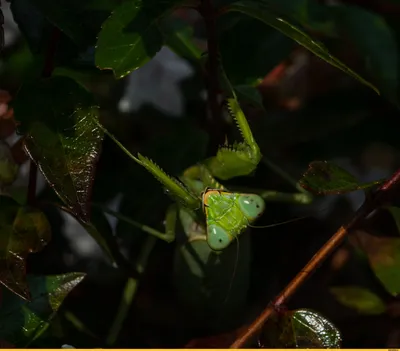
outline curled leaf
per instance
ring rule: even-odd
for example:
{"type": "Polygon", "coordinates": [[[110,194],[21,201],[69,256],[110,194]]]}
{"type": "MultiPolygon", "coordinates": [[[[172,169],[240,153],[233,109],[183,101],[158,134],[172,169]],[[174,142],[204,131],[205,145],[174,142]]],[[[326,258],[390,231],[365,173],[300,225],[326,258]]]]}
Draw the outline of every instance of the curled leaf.
{"type": "Polygon", "coordinates": [[[325,161],[315,161],[310,163],[308,168],[299,181],[299,185],[305,189],[315,194],[321,195],[336,194],[341,194],[363,189],[366,189],[380,184],[384,181],[377,181],[365,183],[361,183],[351,174],[342,168],[332,163],[325,161]]]}
{"type": "Polygon", "coordinates": [[[384,302],[374,293],[364,288],[355,286],[347,286],[343,287],[336,287],[330,288],[331,292],[339,302],[347,307],[357,310],[359,314],[372,315],[378,315],[384,313],[386,309],[384,302]]]}

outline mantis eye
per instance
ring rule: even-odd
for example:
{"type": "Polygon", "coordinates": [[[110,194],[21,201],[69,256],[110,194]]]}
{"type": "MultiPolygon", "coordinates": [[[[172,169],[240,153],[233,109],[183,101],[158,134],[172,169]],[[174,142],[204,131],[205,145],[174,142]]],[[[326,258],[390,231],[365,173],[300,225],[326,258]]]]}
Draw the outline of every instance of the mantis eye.
{"type": "Polygon", "coordinates": [[[207,238],[207,242],[211,249],[216,251],[220,251],[224,249],[231,243],[232,239],[232,238],[222,227],[215,225],[210,225],[209,227],[208,225],[207,238]]]}
{"type": "Polygon", "coordinates": [[[239,197],[238,202],[241,209],[243,213],[250,221],[254,220],[258,217],[264,212],[265,208],[265,203],[263,199],[259,196],[255,194],[244,194],[239,197]]]}

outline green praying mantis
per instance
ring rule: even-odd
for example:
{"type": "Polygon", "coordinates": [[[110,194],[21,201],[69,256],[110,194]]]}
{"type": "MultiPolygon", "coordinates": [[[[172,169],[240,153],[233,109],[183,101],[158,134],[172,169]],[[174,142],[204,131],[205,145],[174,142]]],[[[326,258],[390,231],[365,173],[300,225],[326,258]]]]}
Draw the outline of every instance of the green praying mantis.
{"type": "Polygon", "coordinates": [[[127,155],[153,175],[164,187],[166,191],[175,201],[167,210],[165,221],[165,234],[135,222],[140,229],[164,241],[177,243],[174,262],[174,279],[177,299],[186,307],[188,320],[193,323],[207,326],[216,331],[221,331],[220,325],[229,328],[234,327],[237,316],[244,311],[250,282],[251,256],[250,235],[243,235],[264,212],[266,207],[266,201],[284,197],[301,204],[307,204],[311,202],[310,194],[303,193],[284,194],[272,191],[245,193],[230,191],[218,181],[249,175],[255,171],[262,158],[259,146],[255,140],[247,120],[235,94],[232,89],[232,97],[227,99],[227,105],[230,116],[234,119],[244,141],[228,145],[221,146],[215,156],[190,167],[177,179],[170,176],[151,160],[139,153],[136,158],[111,134],[102,126],[106,134],[113,139],[127,155]]]}

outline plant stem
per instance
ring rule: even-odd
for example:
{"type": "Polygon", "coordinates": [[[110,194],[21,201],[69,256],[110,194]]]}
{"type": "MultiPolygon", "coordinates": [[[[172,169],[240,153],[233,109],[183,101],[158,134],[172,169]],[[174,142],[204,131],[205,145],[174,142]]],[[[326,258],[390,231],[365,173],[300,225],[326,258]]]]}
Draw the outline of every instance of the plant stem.
{"type": "MultiPolygon", "coordinates": [[[[111,327],[108,335],[106,341],[108,345],[113,345],[116,341],[121,330],[124,322],[129,311],[133,300],[138,288],[138,279],[129,278],[125,286],[124,292],[118,310],[117,314],[111,327]]],[[[154,237],[149,236],[146,240],[143,248],[138,259],[136,269],[142,275],[147,265],[148,260],[153,249],[156,243],[157,239],[154,237]]]]}
{"type": "Polygon", "coordinates": [[[37,166],[35,162],[31,160],[30,162],[29,177],[28,189],[27,198],[27,204],[31,206],[34,206],[36,199],[36,193],[37,177],[37,173],[38,171],[37,166]]]}
{"type": "Polygon", "coordinates": [[[206,30],[207,38],[208,59],[206,65],[206,77],[207,101],[211,115],[211,120],[208,124],[208,131],[211,138],[210,142],[211,148],[223,143],[226,134],[227,126],[222,117],[222,106],[218,100],[220,90],[218,76],[219,78],[219,58],[218,60],[219,53],[217,36],[216,21],[217,14],[211,0],[201,0],[201,3],[198,9],[204,20],[206,30]]]}
{"type": "MultiPolygon", "coordinates": [[[[44,67],[42,73],[42,78],[46,78],[50,77],[53,71],[54,67],[54,57],[58,41],[60,36],[60,32],[58,28],[54,27],[50,41],[47,50],[45,58],[44,67]]],[[[38,168],[35,162],[32,160],[30,161],[29,180],[27,198],[27,203],[32,206],[34,206],[36,200],[36,196],[37,178],[38,168]]]]}
{"type": "Polygon", "coordinates": [[[280,293],[274,301],[267,306],[264,310],[255,320],[252,324],[241,333],[231,345],[230,348],[243,348],[253,340],[257,335],[265,323],[275,311],[276,307],[287,303],[289,299],[297,290],[332,253],[341,243],[349,231],[353,229],[360,224],[363,219],[376,209],[393,198],[400,185],[400,169],[399,169],[379,188],[370,201],[365,201],[355,214],[350,222],[340,227],[324,246],[318,251],[306,265],[284,289],[280,293]]]}

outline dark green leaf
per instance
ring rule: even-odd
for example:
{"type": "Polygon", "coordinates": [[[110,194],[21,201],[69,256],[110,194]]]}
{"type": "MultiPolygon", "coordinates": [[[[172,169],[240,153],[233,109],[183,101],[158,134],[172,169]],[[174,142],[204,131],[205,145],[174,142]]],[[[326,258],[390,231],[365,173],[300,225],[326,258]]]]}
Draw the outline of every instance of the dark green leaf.
{"type": "Polygon", "coordinates": [[[259,342],[262,348],[340,348],[342,339],[340,332],[332,323],[319,313],[308,309],[293,310],[295,311],[279,312],[273,317],[269,319],[263,327],[259,342]]]}
{"type": "Polygon", "coordinates": [[[224,69],[229,79],[233,85],[252,85],[258,82],[262,79],[277,65],[283,60],[288,58],[294,46],[294,42],[286,36],[261,22],[244,15],[236,13],[231,13],[221,18],[220,25],[225,26],[232,26],[227,28],[222,32],[220,40],[220,48],[224,69]]]}
{"type": "Polygon", "coordinates": [[[399,233],[400,233],[400,208],[393,206],[389,206],[385,208],[385,209],[389,211],[392,216],[394,220],[399,233]]]}
{"type": "Polygon", "coordinates": [[[121,78],[142,66],[150,60],[161,48],[163,44],[163,38],[158,26],[157,21],[171,9],[177,1],[156,0],[150,1],[133,0],[125,2],[113,11],[112,15],[103,23],[98,39],[96,48],[95,61],[98,68],[103,69],[112,69],[116,78],[121,78]]]}
{"type": "Polygon", "coordinates": [[[25,262],[26,258],[29,253],[38,252],[50,241],[51,235],[51,229],[46,217],[43,213],[37,210],[21,206],[14,200],[11,197],[1,196],[0,202],[0,282],[14,293],[25,299],[29,299],[30,295],[25,279],[25,262]]]}
{"type": "Polygon", "coordinates": [[[178,55],[194,61],[199,61],[201,57],[202,52],[199,47],[194,41],[193,32],[193,28],[181,21],[175,19],[173,20],[170,19],[163,21],[160,28],[164,37],[166,45],[173,51],[178,55]]]}
{"type": "Polygon", "coordinates": [[[28,44],[31,51],[35,53],[39,52],[44,49],[49,40],[51,33],[51,25],[40,10],[33,4],[31,0],[13,0],[10,5],[13,17],[28,44]]]}
{"type": "Polygon", "coordinates": [[[265,3],[248,0],[236,2],[227,7],[227,11],[237,11],[257,19],[271,26],[281,32],[309,50],[322,59],[353,77],[374,90],[379,94],[380,94],[379,90],[373,85],[360,76],[335,57],[330,54],[326,47],[312,38],[298,27],[279,17],[279,15],[273,13],[270,8],[265,5],[265,3]]]}
{"type": "Polygon", "coordinates": [[[347,307],[357,310],[359,314],[372,315],[376,315],[384,313],[386,309],[384,302],[376,295],[372,292],[364,288],[359,287],[355,286],[347,286],[343,287],[336,287],[330,288],[331,292],[339,302],[347,307]]]}
{"type": "Polygon", "coordinates": [[[0,140],[0,188],[11,184],[17,179],[19,167],[15,162],[11,153],[10,146],[4,141],[0,140]]]}
{"type": "Polygon", "coordinates": [[[236,85],[238,86],[234,86],[234,89],[237,94],[239,99],[247,101],[251,103],[255,106],[264,109],[263,100],[262,101],[262,96],[259,90],[255,87],[247,85],[236,85]]]}
{"type": "Polygon", "coordinates": [[[60,0],[56,1],[48,0],[29,0],[36,8],[40,10],[52,24],[56,26],[71,39],[77,44],[84,47],[91,44],[94,44],[96,36],[100,28],[101,24],[109,15],[113,7],[111,3],[105,5],[108,6],[98,7],[92,5],[95,5],[95,0],[92,0],[83,2],[79,0],[60,0]]]}
{"type": "Polygon", "coordinates": [[[343,38],[349,39],[365,62],[366,67],[382,94],[387,96],[391,101],[397,104],[398,78],[399,55],[395,35],[382,16],[359,7],[338,5],[331,8],[335,17],[338,29],[343,34],[343,38]]]}
{"type": "Polygon", "coordinates": [[[98,116],[98,108],[93,100],[92,95],[76,82],[66,77],[55,77],[41,81],[25,84],[19,92],[14,102],[15,119],[22,123],[19,132],[27,134],[26,149],[29,155],[37,165],[49,184],[61,199],[73,210],[74,214],[84,220],[88,220],[88,204],[96,163],[101,145],[103,133],[96,123],[98,116]]]}
{"type": "Polygon", "coordinates": [[[299,181],[300,186],[313,193],[321,195],[334,194],[340,194],[368,188],[382,183],[384,181],[377,181],[366,183],[361,183],[352,175],[345,170],[335,164],[324,161],[315,161],[309,164],[308,169],[299,181]]]}
{"type": "Polygon", "coordinates": [[[50,322],[66,297],[76,285],[80,283],[85,276],[85,273],[67,273],[67,274],[48,276],[29,276],[28,279],[29,288],[31,292],[31,302],[26,302],[14,295],[7,292],[3,292],[1,309],[0,310],[0,338],[12,343],[18,347],[25,347],[39,336],[48,326],[50,322]]]}
{"type": "Polygon", "coordinates": [[[385,288],[391,295],[396,296],[400,293],[400,238],[374,236],[365,232],[357,232],[357,242],[365,253],[367,255],[371,268],[376,276],[385,288]]]}

